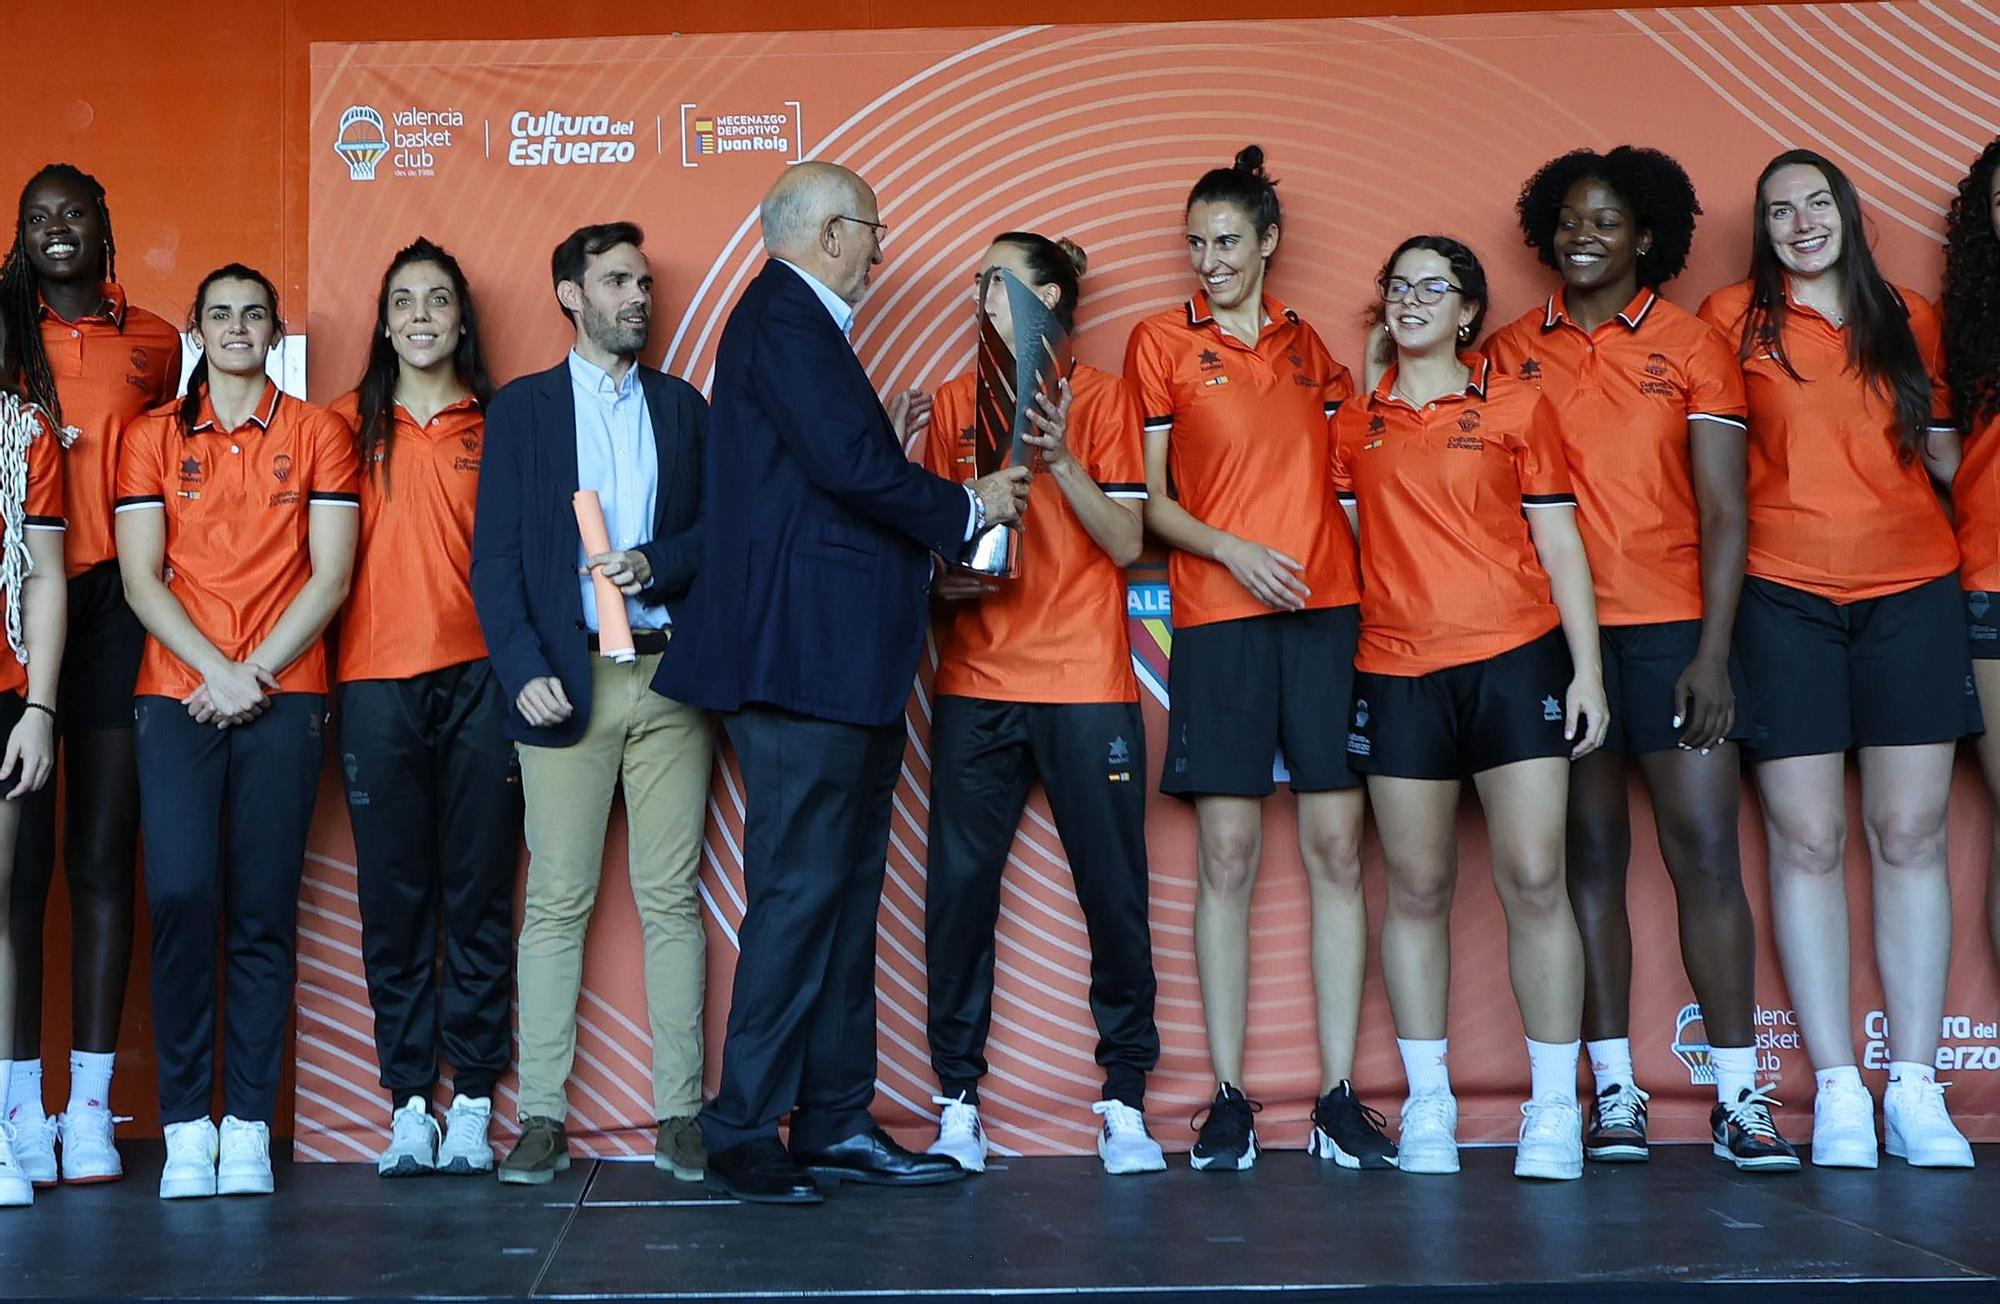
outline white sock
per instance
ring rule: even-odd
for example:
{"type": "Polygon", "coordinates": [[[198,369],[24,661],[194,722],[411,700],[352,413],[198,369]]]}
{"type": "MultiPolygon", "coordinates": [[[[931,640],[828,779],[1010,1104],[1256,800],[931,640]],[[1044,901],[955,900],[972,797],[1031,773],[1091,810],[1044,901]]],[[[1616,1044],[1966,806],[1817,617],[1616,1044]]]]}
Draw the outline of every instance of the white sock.
{"type": "Polygon", "coordinates": [[[71,1088],[67,1110],[109,1109],[110,1088],[116,1054],[72,1051],[70,1055],[71,1088]]]}
{"type": "Polygon", "coordinates": [[[1561,1043],[1545,1043],[1529,1038],[1527,1044],[1531,1065],[1531,1097],[1536,1100],[1555,1098],[1576,1104],[1576,1071],[1581,1048],[1580,1040],[1561,1043]]]}
{"type": "Polygon", "coordinates": [[[1615,1086],[1634,1085],[1630,1038],[1622,1037],[1590,1041],[1585,1044],[1595,1081],[1596,1094],[1601,1095],[1615,1086]]]}
{"type": "Polygon", "coordinates": [[[1447,1060],[1448,1039],[1412,1040],[1398,1038],[1397,1045],[1404,1065],[1409,1094],[1414,1095],[1430,1091],[1441,1091],[1449,1094],[1451,1090],[1447,1060]]]}
{"type": "Polygon", "coordinates": [[[1889,1067],[1889,1084],[1893,1086],[1904,1081],[1928,1082],[1935,1082],[1935,1073],[1932,1065],[1907,1061],[1892,1061],[1889,1067]]]}
{"type": "Polygon", "coordinates": [[[1855,1065],[1844,1065],[1817,1071],[1815,1075],[1817,1091],[1823,1092],[1836,1087],[1845,1086],[1857,1090],[1867,1090],[1855,1065]]]}
{"type": "Polygon", "coordinates": [[[41,1097],[42,1077],[42,1064],[40,1058],[29,1060],[10,1061],[12,1068],[9,1084],[0,1098],[5,1103],[0,1112],[6,1120],[18,1123],[28,1123],[38,1121],[44,1116],[41,1097]]]}
{"type": "Polygon", "coordinates": [[[1733,1105],[1738,1101],[1742,1092],[1755,1089],[1757,1052],[1753,1046],[1731,1047],[1711,1047],[1711,1062],[1715,1070],[1718,1099],[1722,1104],[1733,1105]]]}

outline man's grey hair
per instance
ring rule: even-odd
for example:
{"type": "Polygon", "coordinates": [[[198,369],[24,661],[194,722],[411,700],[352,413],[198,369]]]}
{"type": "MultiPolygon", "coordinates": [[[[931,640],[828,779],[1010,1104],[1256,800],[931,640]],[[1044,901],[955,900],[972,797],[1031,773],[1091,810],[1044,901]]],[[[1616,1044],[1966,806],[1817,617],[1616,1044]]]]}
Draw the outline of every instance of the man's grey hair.
{"type": "Polygon", "coordinates": [[[822,226],[829,218],[852,212],[861,197],[863,184],[857,174],[837,165],[810,160],[787,169],[760,204],[760,222],[765,250],[776,255],[798,250],[815,242],[822,226]]]}

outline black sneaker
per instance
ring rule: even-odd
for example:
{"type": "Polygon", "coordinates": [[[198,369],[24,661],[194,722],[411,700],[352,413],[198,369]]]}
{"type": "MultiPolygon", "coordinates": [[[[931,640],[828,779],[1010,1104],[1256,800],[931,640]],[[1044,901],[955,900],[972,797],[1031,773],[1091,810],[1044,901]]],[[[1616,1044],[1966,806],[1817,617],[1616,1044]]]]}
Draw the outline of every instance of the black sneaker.
{"type": "Polygon", "coordinates": [[[1643,1162],[1648,1159],[1647,1130],[1647,1103],[1649,1095],[1631,1083],[1610,1086],[1593,1100],[1584,1135],[1583,1146],[1586,1159],[1599,1162],[1643,1162]]]}
{"type": "Polygon", "coordinates": [[[1393,1169],[1397,1167],[1397,1148],[1384,1132],[1386,1120],[1380,1113],[1357,1100],[1348,1081],[1343,1080],[1336,1088],[1319,1099],[1312,1113],[1313,1128],[1308,1138],[1308,1153],[1316,1157],[1331,1159],[1341,1167],[1351,1169],[1393,1169]]]}
{"type": "Polygon", "coordinates": [[[1246,1098],[1242,1092],[1231,1084],[1223,1083],[1209,1106],[1197,1113],[1190,1124],[1200,1133],[1190,1155],[1191,1166],[1198,1170],[1242,1171],[1254,1167],[1257,1151],[1253,1116],[1262,1110],[1262,1103],[1246,1098]]]}
{"type": "Polygon", "coordinates": [[[1780,1103],[1767,1094],[1767,1089],[1743,1089],[1734,1105],[1717,1104],[1711,1114],[1713,1153],[1744,1171],[1797,1171],[1800,1167],[1800,1161],[1793,1146],[1778,1132],[1770,1108],[1780,1103]]]}

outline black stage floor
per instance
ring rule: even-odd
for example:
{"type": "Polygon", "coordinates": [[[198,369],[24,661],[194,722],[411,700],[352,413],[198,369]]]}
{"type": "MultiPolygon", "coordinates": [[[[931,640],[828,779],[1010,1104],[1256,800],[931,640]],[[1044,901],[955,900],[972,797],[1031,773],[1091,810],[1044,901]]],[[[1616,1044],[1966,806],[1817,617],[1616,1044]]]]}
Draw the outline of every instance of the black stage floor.
{"type": "Polygon", "coordinates": [[[1580,1183],[1526,1184],[1511,1178],[1511,1150],[1474,1149],[1457,1179],[1343,1172],[1294,1153],[1267,1154],[1252,1174],[1195,1174],[1180,1155],[1163,1176],[1106,1179],[1093,1159],[1017,1159],[959,1185],[916,1192],[844,1187],[820,1207],[777,1209],[710,1200],[644,1164],[580,1162],[547,1188],[502,1187],[489,1179],[379,1180],[366,1165],[280,1165],[277,1197],[162,1203],[155,1197],[160,1148],[131,1145],[125,1182],[43,1192],[32,1210],[0,1212],[0,1298],[693,1298],[1151,1299],[1271,1296],[1305,1299],[1662,1299],[1692,1295],[1761,1300],[2000,1299],[2000,1146],[1983,1146],[1975,1172],[1917,1172],[1886,1158],[1879,1173],[1821,1172],[1758,1179],[1736,1174],[1696,1147],[1661,1148],[1648,1166],[1592,1168],[1580,1183]]]}

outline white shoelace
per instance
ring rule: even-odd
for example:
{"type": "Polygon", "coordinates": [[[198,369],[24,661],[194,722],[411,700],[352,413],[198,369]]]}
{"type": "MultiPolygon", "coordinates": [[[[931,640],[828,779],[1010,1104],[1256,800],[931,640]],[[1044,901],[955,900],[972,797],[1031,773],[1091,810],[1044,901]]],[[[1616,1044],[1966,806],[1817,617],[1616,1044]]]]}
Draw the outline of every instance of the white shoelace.
{"type": "Polygon", "coordinates": [[[62,1115],[61,1131],[66,1145],[72,1136],[79,1138],[87,1144],[111,1147],[114,1143],[115,1125],[134,1121],[130,1116],[116,1116],[105,1110],[90,1109],[62,1115]]]}
{"type": "Polygon", "coordinates": [[[962,1095],[957,1097],[932,1096],[932,1103],[941,1107],[940,1124],[940,1134],[971,1137],[977,1134],[979,1123],[977,1106],[969,1104],[962,1095]]]}
{"type": "Polygon", "coordinates": [[[1092,1112],[1104,1118],[1107,1130],[1115,1139],[1147,1136],[1142,1113],[1117,1100],[1104,1100],[1093,1103],[1092,1112]]]}
{"type": "Polygon", "coordinates": [[[1597,1107],[1600,1126],[1608,1129],[1639,1130],[1642,1108],[1650,1099],[1650,1094],[1632,1084],[1620,1084],[1613,1094],[1598,1097],[1597,1107]]]}
{"type": "Polygon", "coordinates": [[[1952,1084],[1945,1081],[1918,1079],[1913,1082],[1908,1081],[1891,1084],[1891,1089],[1901,1095],[1907,1093],[1919,1121],[1928,1124],[1938,1124],[1955,1129],[1944,1102],[1945,1089],[1952,1084]]]}
{"type": "Polygon", "coordinates": [[[1782,1104],[1771,1093],[1779,1083],[1774,1081],[1762,1087],[1743,1093],[1738,1101],[1724,1105],[1725,1118],[1753,1137],[1767,1141],[1776,1140],[1778,1135],[1769,1110],[1782,1104]]]}
{"type": "Polygon", "coordinates": [[[1454,1112],[1452,1098],[1443,1092],[1426,1092],[1409,1098],[1402,1112],[1402,1129],[1405,1136],[1414,1130],[1434,1130],[1449,1134],[1454,1128],[1454,1112]]]}
{"type": "Polygon", "coordinates": [[[1562,1141],[1577,1131],[1577,1120],[1573,1117],[1579,1113],[1577,1106],[1569,1101],[1551,1098],[1526,1101],[1520,1108],[1524,1118],[1522,1139],[1540,1142],[1562,1141]]]}

